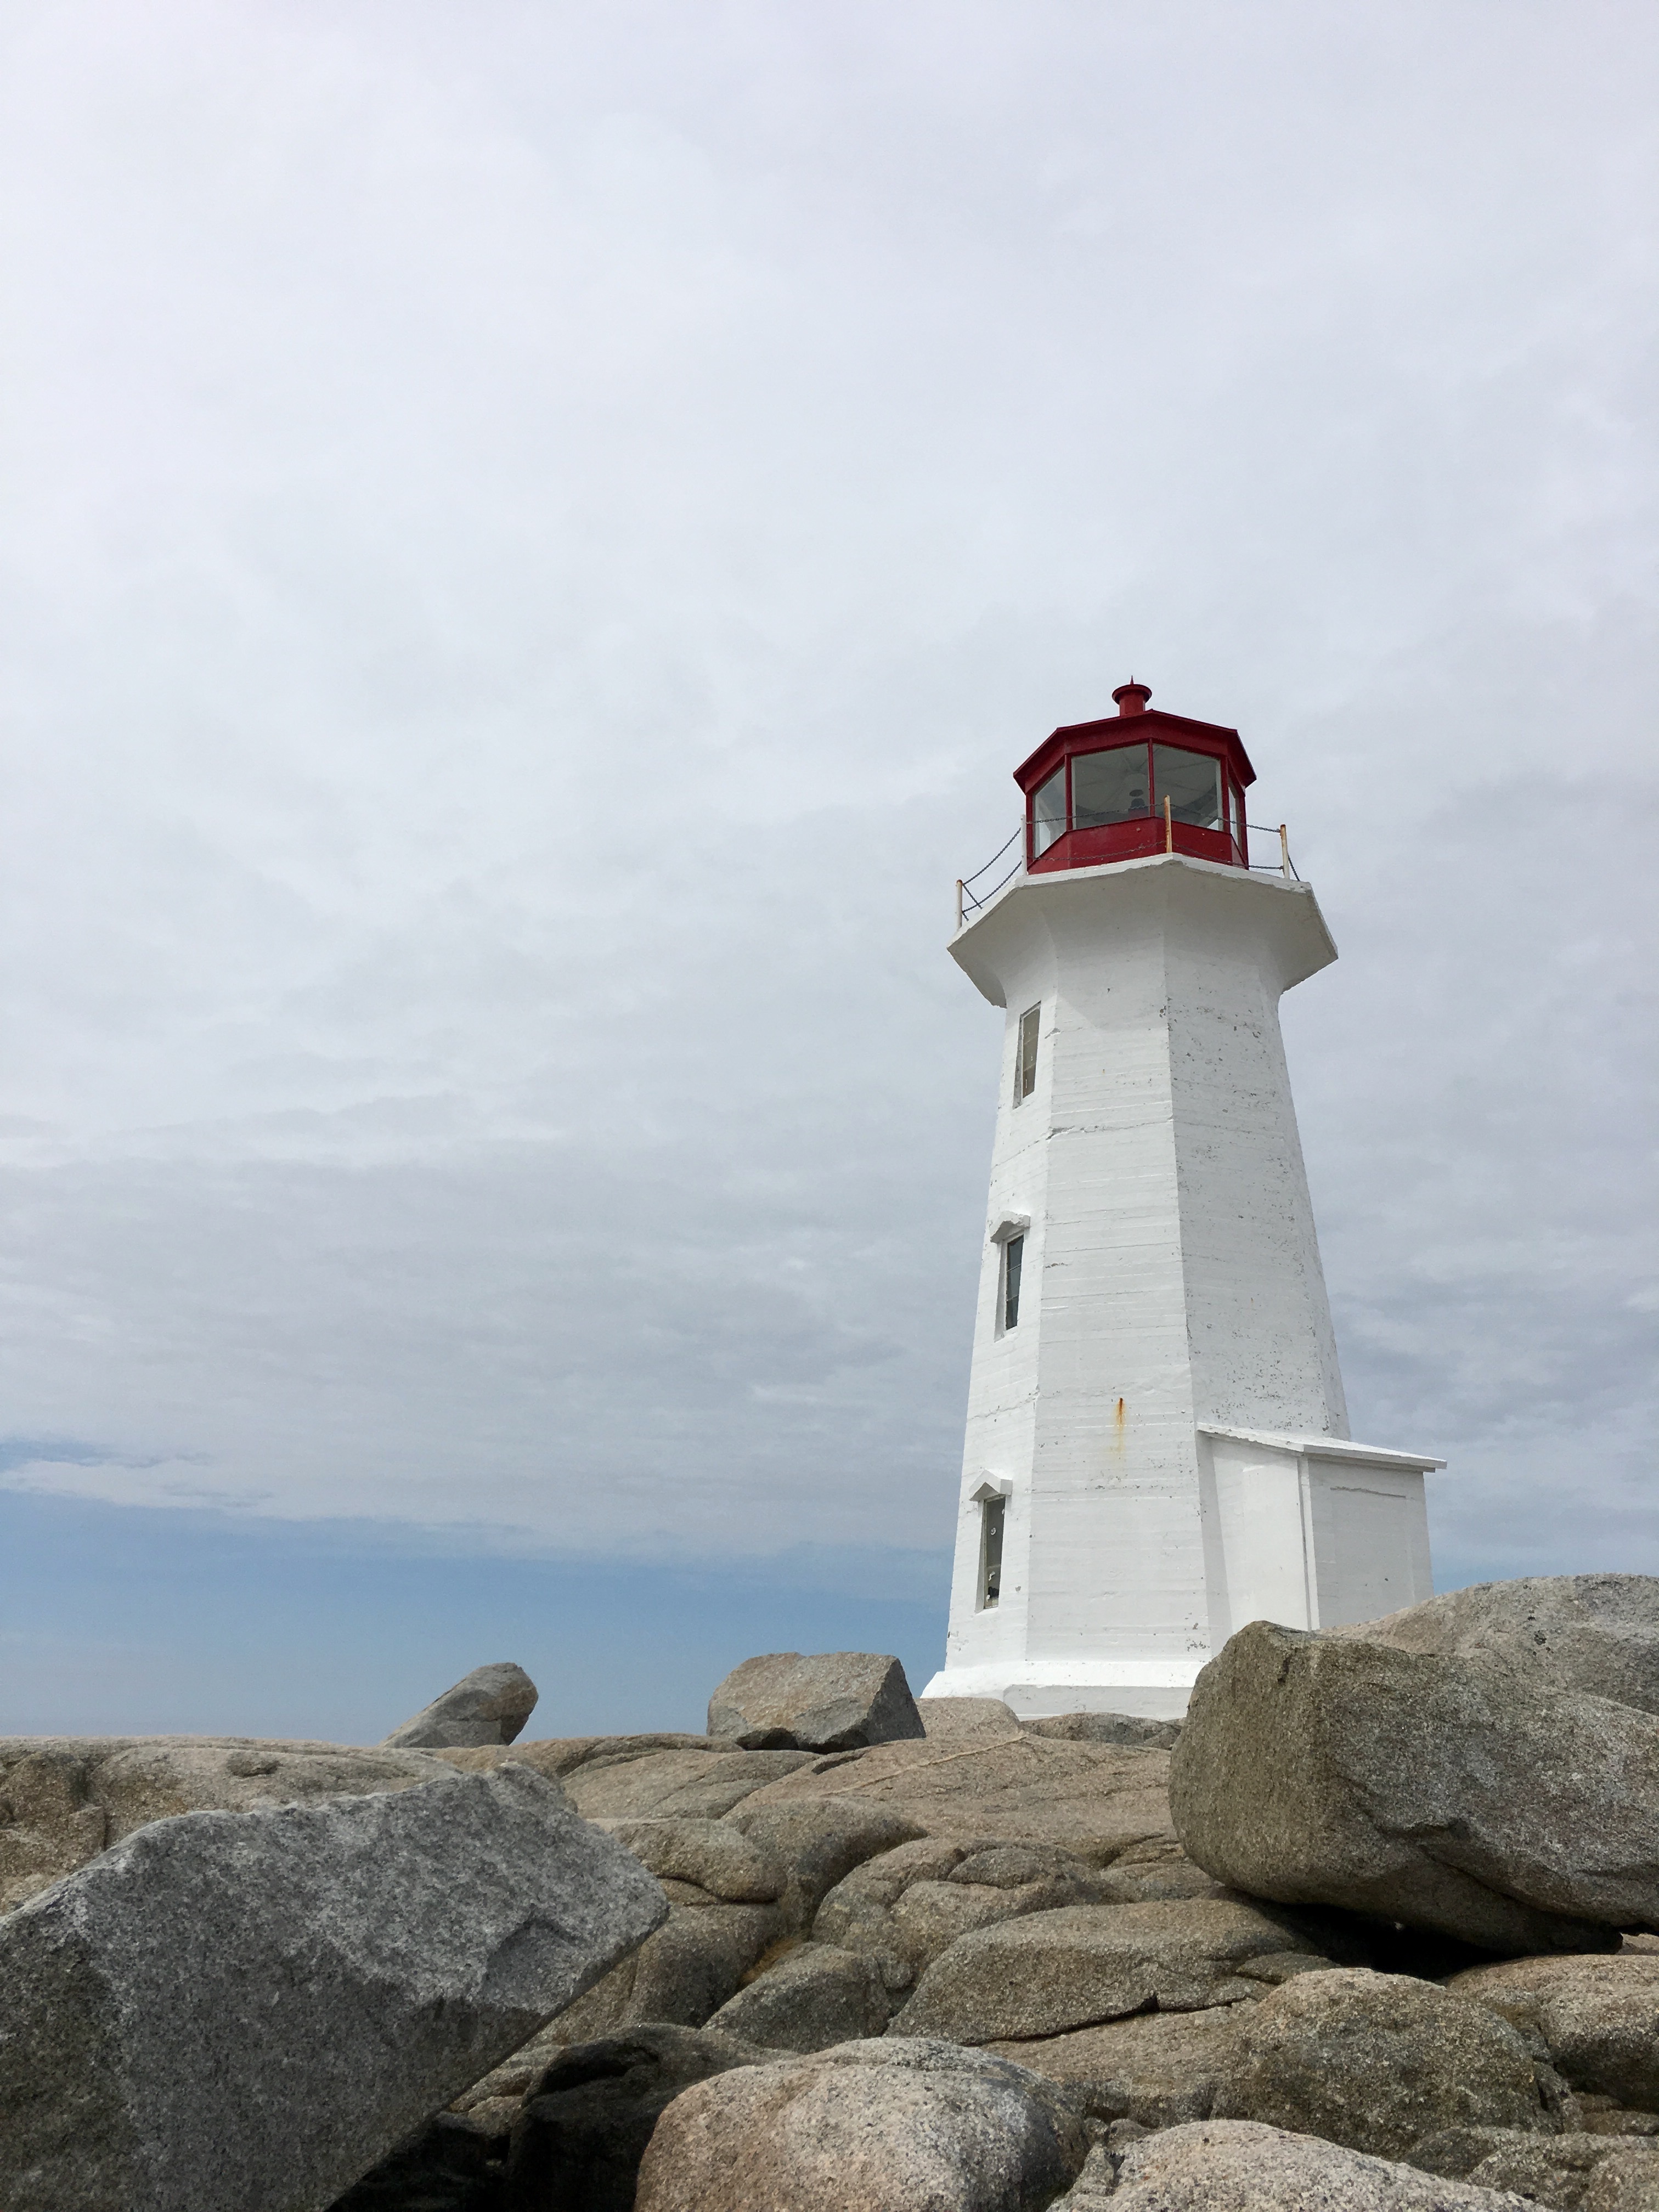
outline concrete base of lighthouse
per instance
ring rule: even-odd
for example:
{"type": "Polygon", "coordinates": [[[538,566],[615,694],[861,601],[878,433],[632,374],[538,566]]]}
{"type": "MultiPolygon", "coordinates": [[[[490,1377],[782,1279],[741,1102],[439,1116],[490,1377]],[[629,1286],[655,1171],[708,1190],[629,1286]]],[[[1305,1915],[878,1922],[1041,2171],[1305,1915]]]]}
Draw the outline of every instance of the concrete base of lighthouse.
{"type": "MultiPolygon", "coordinates": [[[[1418,1602],[1433,1594],[1423,1478],[1443,1462],[1327,1437],[1298,1437],[1207,1424],[1194,1432],[1197,1480],[1190,1505],[1204,1559],[1204,1620],[1195,1622],[1187,1655],[1083,1652],[1032,1649],[1031,1620],[1017,1585],[1006,1599],[953,1619],[948,1662],[923,1688],[923,1698],[1000,1698],[1023,1718],[1090,1711],[1165,1719],[1183,1715],[1198,1672],[1237,1629],[1259,1618],[1307,1631],[1362,1623],[1418,1602]]],[[[973,1553],[978,1501],[968,1497],[958,1555],[973,1553]]],[[[1018,1526],[1018,1494],[1011,1485],[1008,1540],[1014,1557],[1030,1534],[1018,1526]]]]}

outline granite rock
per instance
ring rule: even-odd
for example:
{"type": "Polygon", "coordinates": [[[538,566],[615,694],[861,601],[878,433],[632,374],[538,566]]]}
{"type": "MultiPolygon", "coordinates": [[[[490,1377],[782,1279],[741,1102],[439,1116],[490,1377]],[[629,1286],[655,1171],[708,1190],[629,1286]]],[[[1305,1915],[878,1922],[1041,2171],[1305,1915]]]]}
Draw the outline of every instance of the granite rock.
{"type": "Polygon", "coordinates": [[[1536,2063],[1524,2037],[1485,2007],[1411,1978],[1348,1969],[1304,1974],[1264,1996],[1238,2020],[1239,2049],[1224,2072],[1212,2106],[1213,2118],[1249,2119],[1390,2158],[1403,2158],[1423,2139],[1450,2125],[1474,2124],[1550,2134],[1561,2125],[1559,2083],[1536,2063]]]}
{"type": "Polygon", "coordinates": [[[941,1746],[951,1743],[964,1746],[973,1741],[990,1738],[1012,1739],[1020,1734],[1021,1722],[1004,1699],[992,1698],[922,1697],[917,1700],[917,1708],[927,1740],[941,1746]]]}
{"type": "Polygon", "coordinates": [[[665,1911],[660,1889],[628,1853],[574,1817],[556,1788],[524,1768],[473,1777],[448,1773],[426,1788],[245,1812],[198,1811],[151,1823],[0,1922],[0,2203],[16,2212],[304,2212],[330,2204],[351,2183],[651,1931],[665,1911]]]}
{"type": "Polygon", "coordinates": [[[1273,1954],[1304,1952],[1305,1940],[1288,1924],[1242,1899],[1199,1900],[1063,1908],[979,1929],[957,1940],[928,1968],[894,2023],[897,2034],[945,2036],[966,2045],[1051,2036],[1148,2010],[1185,2011],[1249,2000],[1268,1985],[1261,1977],[1273,1954]]]}
{"type": "Polygon", "coordinates": [[[1014,1844],[995,1838],[969,1844],[925,1838],[871,1859],[842,1881],[825,1899],[812,1928],[816,1939],[865,1952],[883,1961],[903,1961],[910,1979],[961,1936],[984,1926],[1071,1904],[1098,1903],[1118,1897],[1115,1883],[1075,1855],[1051,1845],[1014,1844]]]}
{"type": "Polygon", "coordinates": [[[524,1670],[512,1662],[497,1662],[475,1669],[383,1739],[383,1748],[441,1748],[510,1745],[520,1734],[538,1698],[536,1686],[524,1670]]]}
{"type": "Polygon", "coordinates": [[[1158,1749],[1076,1742],[1038,1737],[1023,1729],[1018,1736],[962,1742],[898,1742],[811,1761],[757,1790],[745,1802],[745,1811],[772,1804],[832,1802],[882,1806],[907,1818],[925,1835],[963,1840],[1056,1844],[1100,1867],[1149,1842],[1175,1843],[1167,1792],[1170,1754],[1158,1749]]]}
{"type": "Polygon", "coordinates": [[[1593,2196],[1615,2206],[1633,2185],[1647,2192],[1629,2197],[1630,2205],[1649,2212],[1659,2203],[1659,2146],[1589,2133],[1542,2136],[1529,2131],[1465,2125],[1441,2130],[1413,2148],[1409,2161],[1424,2171],[1494,2189],[1510,2190],[1541,2204],[1572,2212],[1593,2196]]]}
{"type": "Polygon", "coordinates": [[[887,2038],[727,2073],[689,2089],[665,2111],[643,2159],[637,2212],[1039,2212],[1079,2170],[1089,2146],[1084,2122],[1072,2100],[1053,2084],[1009,2062],[933,2041],[887,2038]]]}
{"type": "Polygon", "coordinates": [[[1516,2195],[1438,2179],[1413,2167],[1277,2128],[1238,2120],[1193,2123],[1148,2136],[1119,2154],[1095,2151],[1074,2192],[1058,2200],[1053,2212],[1095,2212],[1096,2205],[1109,2205],[1111,2212],[1535,2212],[1528,2201],[1516,2195]],[[1109,2191],[1103,2185],[1109,2168],[1115,2168],[1109,2191]]]}
{"type": "Polygon", "coordinates": [[[1224,2005],[1188,2012],[1150,2012],[1042,2039],[988,2043],[985,2048],[1068,2085],[1091,2116],[1106,2120],[1127,2119],[1155,2130],[1210,2117],[1222,2082],[1239,2056],[1243,2006],[1224,2005]]]}
{"type": "Polygon", "coordinates": [[[895,2006],[878,1965],[867,1955],[817,1943],[799,1944],[742,1987],[710,2018],[709,2027],[777,2050],[807,2053],[884,2033],[895,2006]]]}
{"type": "Polygon", "coordinates": [[[791,1805],[739,1804],[724,1822],[785,1868],[785,1881],[780,1900],[789,1928],[805,1933],[830,1891],[856,1869],[921,1836],[916,1824],[887,1807],[866,1803],[854,1797],[791,1805]]]}
{"type": "Polygon", "coordinates": [[[777,1905],[707,1905],[690,1906],[675,1902],[665,1922],[640,1948],[579,1998],[555,2024],[555,2031],[570,2044],[611,2037],[649,2022],[700,2028],[733,1996],[758,1961],[787,1935],[783,1916],[777,1905]]]}
{"type": "Polygon", "coordinates": [[[7,1910],[85,1865],[110,1844],[155,1820],[202,1809],[240,1810],[350,1795],[396,1791],[448,1777],[451,1767],[427,1752],[367,1749],[306,1741],[163,1736],[138,1738],[0,1738],[0,1911],[7,1910]]]}
{"type": "Polygon", "coordinates": [[[1456,1996],[1486,2004],[1516,2025],[1540,2033],[1557,2068],[1573,2088],[1599,2093],[1626,2106],[1659,2112],[1659,1957],[1617,1954],[1522,1959],[1463,1971],[1447,1984],[1456,1996]]]}
{"type": "Polygon", "coordinates": [[[775,1904],[783,1893],[787,1880],[787,1869],[777,1856],[722,1820],[670,1817],[597,1822],[633,1853],[658,1879],[692,1886],[722,1903],[775,1904]]]}
{"type": "Polygon", "coordinates": [[[711,1739],[748,1749],[793,1749],[828,1753],[924,1736],[924,1727],[899,1660],[890,1656],[852,1652],[806,1655],[790,1652],[751,1657],[730,1673],[713,1692],[708,1707],[708,1732],[711,1739]]]}
{"type": "Polygon", "coordinates": [[[1107,1745],[1170,1749],[1179,1736],[1182,1723],[1178,1719],[1156,1718],[1101,1711],[1079,1711],[1028,1719],[1021,1724],[1030,1735],[1052,1740],[1107,1745]]]}
{"type": "Polygon", "coordinates": [[[1659,1715],[1659,1577],[1625,1573],[1520,1578],[1449,1591],[1371,1623],[1332,1632],[1417,1653],[1466,1658],[1486,1656],[1504,1661],[1536,1687],[1587,1693],[1659,1715]]]}
{"type": "Polygon", "coordinates": [[[812,1754],[797,1751],[718,1751],[668,1748],[584,1761],[566,1771],[562,1778],[574,1802],[586,1818],[617,1820],[681,1817],[718,1820],[755,1794],[816,1763],[812,1754]]]}
{"type": "Polygon", "coordinates": [[[654,2025],[638,2027],[618,2037],[578,2045],[559,2054],[533,2085],[513,2130],[501,2198],[504,2212],[632,2212],[641,2159],[663,2111],[687,2087],[735,2068],[766,2063],[777,2056],[714,2029],[654,2025]]]}
{"type": "Polygon", "coordinates": [[[1171,1765],[1170,1808],[1187,1854],[1220,1881],[1263,1899],[1331,1905],[1436,1931],[1500,1954],[1613,1948],[1616,1929],[1659,1925],[1659,1718],[1628,1706],[1528,1681],[1499,1660],[1414,1653],[1363,1638],[1301,1632],[1258,1621],[1237,1633],[1200,1675],[1171,1765]]]}

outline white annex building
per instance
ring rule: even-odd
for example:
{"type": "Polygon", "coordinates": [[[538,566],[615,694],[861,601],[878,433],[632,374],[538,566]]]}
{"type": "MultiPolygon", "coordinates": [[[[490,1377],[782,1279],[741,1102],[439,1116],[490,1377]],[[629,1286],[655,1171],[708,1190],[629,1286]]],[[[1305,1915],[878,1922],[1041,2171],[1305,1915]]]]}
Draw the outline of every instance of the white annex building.
{"type": "Polygon", "coordinates": [[[1337,957],[1314,893],[1289,868],[1249,869],[1243,793],[1255,775],[1236,732],[1150,709],[1148,687],[1130,683],[1114,694],[1117,716],[1056,731],[1015,774],[1027,800],[1023,855],[1012,880],[961,921],[950,951],[1006,1022],[969,1405],[946,1663],[924,1695],[1001,1697],[1024,1715],[1085,1709],[1178,1715],[1200,1668],[1236,1629],[1259,1617],[1306,1629],[1372,1619],[1431,1594],[1424,1475],[1443,1462],[1352,1442],[1278,1018],[1280,994],[1337,957]]]}

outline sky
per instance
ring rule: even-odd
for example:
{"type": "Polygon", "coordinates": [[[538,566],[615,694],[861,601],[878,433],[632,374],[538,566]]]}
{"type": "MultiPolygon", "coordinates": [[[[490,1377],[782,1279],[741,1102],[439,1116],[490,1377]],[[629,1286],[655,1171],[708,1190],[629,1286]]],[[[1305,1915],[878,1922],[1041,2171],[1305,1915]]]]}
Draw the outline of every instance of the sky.
{"type": "Polygon", "coordinates": [[[1355,1435],[1448,1460],[1431,1486],[1437,1582],[1607,1568],[1656,1572],[1653,1082],[1659,20],[1632,0],[1368,5],[737,0],[737,4],[0,4],[0,713],[3,713],[0,1135],[0,1730],[224,1729],[374,1739],[471,1665],[514,1656],[543,1685],[533,1733],[697,1724],[714,1680],[754,1650],[894,1649],[920,1680],[939,1662],[1001,1024],[945,954],[953,889],[1015,826],[1014,763],[1135,673],[1163,708],[1238,727],[1342,955],[1285,1002],[1285,1035],[1355,1435]]]}

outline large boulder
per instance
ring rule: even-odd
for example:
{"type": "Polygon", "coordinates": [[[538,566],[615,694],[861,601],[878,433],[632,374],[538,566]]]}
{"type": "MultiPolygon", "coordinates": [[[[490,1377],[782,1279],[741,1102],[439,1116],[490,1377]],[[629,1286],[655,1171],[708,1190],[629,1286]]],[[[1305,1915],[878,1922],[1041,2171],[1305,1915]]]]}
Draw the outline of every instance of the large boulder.
{"type": "Polygon", "coordinates": [[[1616,1929],[1659,1927],[1659,1718],[1628,1706],[1531,1682],[1502,1661],[1411,1652],[1361,1638],[1296,1632],[1259,1621],[1239,1632],[1200,1675],[1171,1763],[1170,1805],[1187,1853],[1217,1878],[1263,1899],[1332,1905],[1437,1931],[1499,1954],[1612,1948],[1616,1929]]]}
{"type": "Polygon", "coordinates": [[[660,1888],[630,1855],[575,1817],[556,1786],[520,1767],[475,1777],[449,1772],[427,1788],[244,1812],[196,1812],[151,1823],[0,1921],[0,2203],[15,2212],[307,2212],[331,2204],[345,2187],[651,1932],[666,1909],[660,1888]]]}
{"type": "Polygon", "coordinates": [[[1097,2205],[1114,2212],[1536,2212],[1529,2199],[1463,2183],[1441,2180],[1414,2168],[1267,2125],[1236,2120],[1182,2124],[1135,2142],[1117,2155],[1103,2148],[1093,2153],[1073,2191],[1058,2200],[1052,2212],[1096,2212],[1097,2205]]]}
{"type": "Polygon", "coordinates": [[[1036,2212],[1078,2172],[1089,2146],[1081,2115],[1063,2090],[1012,2063],[938,2042],[893,2038],[848,2044],[813,2056],[728,2072],[690,2088],[665,2112],[643,2159],[636,2212],[1036,2212]]]}
{"type": "Polygon", "coordinates": [[[513,2130],[503,2193],[506,2212],[542,2212],[555,2204],[563,2212],[632,2212],[641,2159],[661,2114],[685,2088],[735,2068],[766,2063],[777,2056],[714,2030],[649,2024],[613,2039],[580,2045],[559,2054],[532,2086],[513,2130]]]}
{"type": "Polygon", "coordinates": [[[0,1738],[0,1911],[7,1910],[89,1863],[103,1850],[151,1821],[198,1810],[247,1810],[286,1802],[311,1802],[338,1796],[396,1791],[451,1777],[448,1763],[428,1753],[349,1747],[319,1742],[168,1736],[137,1738],[0,1738]]]}
{"type": "Polygon", "coordinates": [[[524,1669],[511,1662],[495,1662],[474,1670],[383,1739],[385,1748],[437,1748],[509,1745],[520,1735],[538,1698],[536,1686],[524,1669]]]}
{"type": "Polygon", "coordinates": [[[1239,2049],[1224,2073],[1211,2109],[1213,2117],[1252,2119],[1387,2157],[1401,2158],[1433,2133],[1460,2122],[1553,2134],[1561,2125],[1559,2083],[1535,2063],[1522,2035],[1486,2008],[1413,1978],[1353,1969],[1301,1975],[1262,1998],[1238,2019],[1239,2049]]]}
{"type": "Polygon", "coordinates": [[[1455,1976],[1448,1985],[1457,1996],[1486,2005],[1522,2029],[1540,2034],[1554,2063],[1572,2087],[1615,2099],[1622,2106],[1659,2112],[1659,1956],[1617,1954],[1527,1958],[1474,1968],[1455,1976]]]}
{"type": "Polygon", "coordinates": [[[1305,1953],[1305,1939],[1289,1926],[1240,1899],[1062,1908],[981,1929],[957,1941],[930,1966],[894,2023],[899,2034],[944,2036],[965,2044],[1051,2036],[1148,2010],[1185,2011],[1249,2000],[1272,1984],[1277,1954],[1305,1953]]]}
{"type": "Polygon", "coordinates": [[[1594,1695],[1659,1714],[1659,1577],[1623,1574],[1528,1577],[1450,1590],[1371,1623],[1334,1632],[1416,1653],[1458,1657],[1492,1656],[1513,1666],[1536,1686],[1594,1695]]]}
{"type": "Polygon", "coordinates": [[[715,1689],[708,1704],[708,1732],[711,1739],[750,1749],[793,1749],[828,1753],[925,1736],[924,1726],[900,1662],[891,1656],[851,1652],[808,1655],[789,1652],[752,1657],[731,1672],[715,1689]]]}

